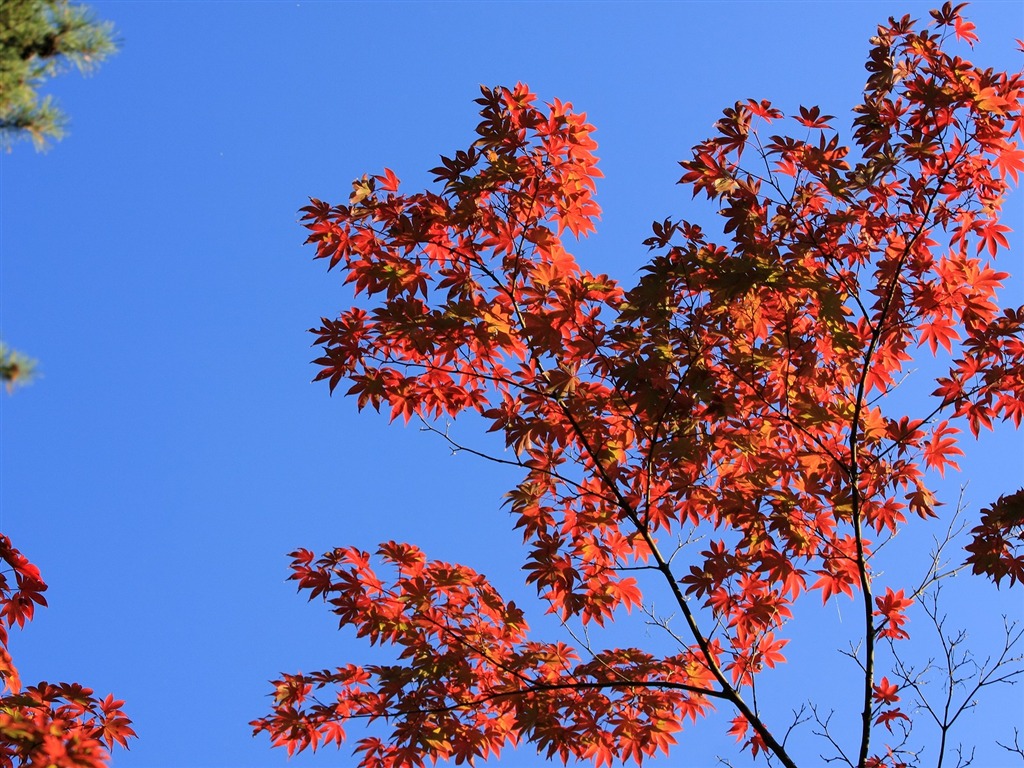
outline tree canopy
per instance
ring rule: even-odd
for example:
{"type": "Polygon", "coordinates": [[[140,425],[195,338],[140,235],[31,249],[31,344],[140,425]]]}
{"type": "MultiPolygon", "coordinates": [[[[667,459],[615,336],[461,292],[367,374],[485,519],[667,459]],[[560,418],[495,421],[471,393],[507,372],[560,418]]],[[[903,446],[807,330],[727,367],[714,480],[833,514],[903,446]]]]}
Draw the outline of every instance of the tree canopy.
{"type": "MultiPolygon", "coordinates": [[[[71,67],[87,73],[116,50],[112,24],[95,21],[86,6],[72,5],[67,0],[5,0],[0,6],[0,146],[9,152],[17,140],[30,138],[38,151],[45,149],[49,140],[60,139],[63,135],[67,119],[50,96],[40,97],[38,90],[45,80],[71,67]]],[[[37,362],[0,342],[0,380],[8,391],[32,381],[37,362]]]]}
{"type": "Polygon", "coordinates": [[[37,149],[43,149],[49,140],[58,139],[63,135],[67,119],[50,96],[40,97],[38,90],[44,81],[72,67],[87,73],[116,50],[112,24],[94,20],[87,7],[64,0],[6,0],[0,6],[0,141],[8,150],[17,139],[30,138],[37,149]]]}
{"type": "MultiPolygon", "coordinates": [[[[374,553],[345,545],[324,554],[295,550],[291,578],[369,643],[393,649],[392,663],[339,666],[275,679],[273,711],[252,724],[290,752],[343,742],[353,721],[378,724],[354,745],[365,768],[420,766],[441,758],[465,763],[527,742],[548,758],[607,765],[666,752],[713,708],[732,711],[730,730],[744,751],[792,767],[808,755],[788,738],[797,729],[813,729],[819,757],[872,768],[913,764],[925,743],[942,755],[963,706],[931,696],[914,658],[907,609],[920,607],[946,641],[935,590],[965,559],[950,564],[957,517],[934,492],[933,479],[957,468],[963,428],[976,435],[1003,420],[1018,428],[1024,412],[1024,307],[1002,307],[996,293],[1009,274],[995,264],[1007,242],[1000,211],[1023,166],[1022,76],[975,66],[960,54],[978,39],[961,6],[947,3],[922,23],[907,16],[882,24],[870,42],[867,83],[846,140],[819,107],[801,106],[788,118],[767,100],[735,102],[682,165],[681,183],[715,204],[724,221],[720,237],[682,217],[656,221],[646,244],[652,256],[633,287],[585,269],[568,250],[568,240],[597,230],[595,128],[567,101],[540,102],[526,85],[482,88],[476,138],[433,169],[435,189],[405,193],[392,169],[359,178],[343,204],[312,199],[303,212],[309,245],[354,288],[359,303],[311,329],[320,347],[317,378],[404,423],[416,419],[456,450],[515,467],[522,476],[506,497],[525,546],[525,581],[566,632],[560,639],[533,635],[521,607],[502,598],[485,576],[468,566],[436,561],[412,544],[385,541],[374,553]],[[794,625],[844,596],[858,605],[854,646],[835,661],[858,669],[856,686],[837,694],[857,703],[848,733],[812,702],[765,703],[757,697],[757,679],[783,662],[794,625]],[[881,550],[906,528],[930,525],[945,531],[912,580],[877,568],[881,550]],[[602,647],[590,638],[633,613],[662,634],[652,647],[602,647]],[[935,380],[921,397],[900,396],[921,358],[935,358],[935,380]],[[505,450],[449,429],[459,419],[497,434],[505,450]]],[[[1013,587],[1024,581],[1021,492],[1009,487],[977,524],[964,567],[1013,587]]],[[[977,669],[967,694],[1020,675],[1020,628],[1007,626],[1004,653],[977,669]]],[[[949,691],[963,669],[947,654],[949,691]]]]}

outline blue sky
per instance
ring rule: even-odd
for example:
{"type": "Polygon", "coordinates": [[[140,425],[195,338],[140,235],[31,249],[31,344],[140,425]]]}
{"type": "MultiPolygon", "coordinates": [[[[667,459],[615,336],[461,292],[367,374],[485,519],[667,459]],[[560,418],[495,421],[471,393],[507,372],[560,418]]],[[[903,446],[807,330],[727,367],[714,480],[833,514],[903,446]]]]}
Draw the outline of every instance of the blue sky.
{"type": "MultiPolygon", "coordinates": [[[[500,499],[516,475],[450,452],[435,438],[395,425],[312,383],[309,327],[349,305],[350,290],[311,258],[296,211],[311,196],[343,202],[355,177],[391,166],[411,191],[428,183],[427,168],[472,140],[478,85],[526,83],[543,98],[570,100],[595,123],[605,179],[598,190],[604,215],[597,234],[574,250],[587,267],[632,283],[647,254],[641,242],[655,218],[704,215],[675,182],[689,147],[706,136],[722,108],[741,98],[767,98],[786,111],[815,103],[844,122],[863,87],[867,39],[888,15],[926,15],[928,3],[890,2],[406,2],[93,2],[97,17],[115,22],[123,49],[87,80],[70,73],[46,85],[71,117],[69,136],[42,155],[25,142],[0,158],[0,230],[3,339],[42,361],[39,381],[1,400],[2,529],[44,572],[51,606],[10,643],[25,680],[75,680],[122,698],[141,738],[114,759],[119,768],[285,765],[286,754],[251,736],[247,722],[268,710],[268,680],[283,671],[311,670],[372,657],[320,604],[308,604],[286,580],[288,551],[407,539],[437,558],[460,561],[492,576],[505,595],[530,602],[521,584],[519,541],[500,499]]],[[[835,692],[843,611],[852,617],[856,606],[843,603],[800,628],[788,655],[804,659],[778,675],[772,690],[783,715],[814,691],[835,692]]],[[[942,486],[951,506],[966,479],[969,510],[1019,486],[1024,469],[1022,436],[1005,429],[965,446],[964,473],[942,486]]],[[[968,13],[983,40],[972,57],[998,69],[1021,66],[1012,38],[1024,36],[1024,6],[1010,1],[973,3],[968,13]]],[[[969,626],[983,648],[1000,626],[999,614],[1024,615],[1021,592],[960,581],[951,590],[952,622],[969,626]]],[[[1012,764],[991,742],[1024,723],[1024,686],[990,692],[964,730],[979,733],[978,766],[1012,764]]],[[[678,753],[659,764],[703,766],[735,753],[721,720],[683,732],[678,753]]],[[[1019,254],[1024,218],[1018,193],[1007,208],[1015,252],[1002,261],[1016,275],[1003,294],[1007,303],[1024,303],[1019,254]]],[[[347,748],[291,760],[295,766],[350,764],[347,748]]],[[[539,764],[526,750],[499,761],[514,768],[539,764]]],[[[643,644],[642,630],[622,628],[618,642],[643,644]]],[[[803,754],[817,755],[815,739],[804,731],[803,754]]],[[[904,551],[920,555],[931,530],[904,551]]]]}

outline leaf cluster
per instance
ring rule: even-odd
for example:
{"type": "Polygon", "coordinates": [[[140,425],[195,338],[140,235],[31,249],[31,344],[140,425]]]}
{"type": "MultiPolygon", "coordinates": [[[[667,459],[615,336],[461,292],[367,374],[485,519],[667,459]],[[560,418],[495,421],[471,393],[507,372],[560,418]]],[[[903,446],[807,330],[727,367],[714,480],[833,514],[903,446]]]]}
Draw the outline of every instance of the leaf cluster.
{"type": "Polygon", "coordinates": [[[115,744],[127,748],[127,740],[135,736],[130,721],[121,709],[124,703],[110,695],[99,699],[91,689],[76,683],[40,684],[24,687],[8,649],[8,627],[21,626],[32,619],[36,606],[47,606],[43,593],[47,588],[36,566],[14,547],[6,536],[0,534],[0,561],[7,570],[0,571],[0,713],[0,766],[46,766],[50,768],[105,768],[108,764],[111,750],[115,744]]]}
{"type": "Polygon", "coordinates": [[[714,700],[735,710],[731,731],[744,748],[795,766],[785,742],[756,706],[757,676],[781,663],[795,604],[812,592],[824,603],[844,595],[860,603],[862,683],[854,765],[896,766],[902,746],[898,687],[876,674],[875,642],[907,642],[907,611],[917,597],[875,570],[875,552],[904,527],[939,515],[933,476],[958,467],[960,422],[976,434],[1001,419],[1019,426],[1024,410],[1024,308],[999,306],[997,291],[1007,276],[993,261],[1007,244],[999,213],[1022,168],[1022,76],[978,68],[947,48],[976,39],[957,7],[947,4],[924,26],[906,16],[879,26],[869,54],[869,78],[846,143],[818,107],[800,107],[789,135],[781,111],[766,101],[737,101],[683,163],[680,183],[715,202],[724,221],[721,241],[685,218],[655,222],[646,244],[653,254],[633,288],[585,270],[568,251],[566,237],[591,234],[598,216],[594,128],[565,101],[540,104],[526,86],[482,88],[476,140],[433,169],[438,189],[404,194],[393,170],[355,180],[347,205],[311,200],[301,213],[317,258],[342,272],[360,302],[311,330],[320,348],[317,378],[393,418],[430,425],[476,411],[509,450],[491,459],[520,468],[521,480],[506,496],[526,549],[524,576],[550,614],[587,630],[640,611],[665,632],[674,652],[658,657],[634,648],[605,649],[533,639],[518,610],[504,604],[482,576],[465,567],[431,562],[411,545],[384,544],[375,556],[350,548],[323,555],[293,552],[293,577],[361,636],[396,649],[395,666],[347,667],[277,680],[274,712],[252,724],[290,750],[341,740],[351,718],[386,721],[390,736],[356,745],[367,768],[416,765],[440,758],[471,761],[527,739],[549,758],[638,761],[668,747],[685,719],[698,720],[714,700]],[[915,353],[949,359],[930,399],[912,403],[892,397],[915,353]],[[652,607],[653,594],[668,600],[673,619],[652,607]],[[398,572],[383,578],[374,562],[398,572]]]}
{"type": "Polygon", "coordinates": [[[67,120],[50,96],[40,97],[38,90],[43,81],[73,66],[85,74],[116,50],[111,23],[95,21],[87,8],[64,0],[5,0],[0,6],[0,142],[9,148],[14,141],[23,137],[30,137],[37,149],[43,149],[49,139],[60,139],[67,120]]]}

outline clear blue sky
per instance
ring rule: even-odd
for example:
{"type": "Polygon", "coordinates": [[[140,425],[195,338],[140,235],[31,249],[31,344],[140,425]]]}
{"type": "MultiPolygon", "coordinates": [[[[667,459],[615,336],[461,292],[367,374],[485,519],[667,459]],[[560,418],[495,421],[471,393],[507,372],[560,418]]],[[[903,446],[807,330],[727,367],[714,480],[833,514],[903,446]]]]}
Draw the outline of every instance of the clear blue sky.
{"type": "MultiPolygon", "coordinates": [[[[867,38],[889,14],[926,15],[928,3],[888,2],[437,3],[253,2],[93,2],[97,16],[115,22],[123,50],[87,79],[69,73],[46,86],[71,117],[69,136],[42,155],[25,142],[1,158],[2,337],[41,361],[41,379],[2,399],[2,530],[43,570],[51,606],[10,643],[25,680],[74,680],[125,699],[140,738],[114,758],[117,768],[286,765],[286,754],[251,736],[247,722],[267,711],[270,677],[368,659],[366,648],[287,583],[286,552],[397,539],[418,543],[432,557],[459,561],[491,575],[507,597],[530,601],[521,585],[519,541],[500,499],[517,477],[467,457],[451,457],[439,441],[368,412],[314,384],[307,327],[349,305],[350,291],[312,259],[295,211],[311,196],[343,202],[355,177],[390,166],[411,190],[428,182],[427,168],[472,140],[478,84],[528,83],[541,97],[569,99],[595,123],[605,179],[598,192],[605,213],[597,234],[575,250],[588,267],[632,283],[647,254],[641,243],[652,220],[699,210],[675,182],[689,147],[706,136],[721,110],[740,98],[768,98],[785,110],[818,103],[843,126],[863,86],[867,38]]],[[[804,658],[777,675],[773,690],[780,717],[813,693],[837,693],[835,646],[857,608],[841,602],[799,627],[789,655],[804,658]]],[[[1024,470],[1021,436],[1005,430],[966,446],[965,473],[942,487],[951,506],[963,480],[971,510],[1019,486],[1024,470]]],[[[1012,38],[1024,36],[1024,5],[1010,1],[975,3],[969,11],[983,40],[973,57],[998,69],[1021,66],[1012,38]]],[[[1024,685],[989,693],[964,730],[978,733],[978,766],[1012,765],[991,742],[1024,723],[1024,685]]],[[[981,585],[953,596],[951,623],[968,625],[980,643],[1000,628],[999,613],[1022,617],[1022,592],[981,585]]],[[[704,766],[734,752],[723,719],[685,731],[670,766],[704,766]]],[[[1007,210],[1015,252],[1003,261],[1016,276],[1003,295],[1007,303],[1024,304],[1021,194],[1007,210]]],[[[351,764],[347,748],[293,759],[294,766],[351,764]]],[[[538,759],[523,751],[503,757],[501,766],[534,766],[538,759]]],[[[805,730],[797,754],[816,756],[820,744],[805,730]]],[[[642,645],[647,639],[635,625],[615,641],[642,645]]]]}

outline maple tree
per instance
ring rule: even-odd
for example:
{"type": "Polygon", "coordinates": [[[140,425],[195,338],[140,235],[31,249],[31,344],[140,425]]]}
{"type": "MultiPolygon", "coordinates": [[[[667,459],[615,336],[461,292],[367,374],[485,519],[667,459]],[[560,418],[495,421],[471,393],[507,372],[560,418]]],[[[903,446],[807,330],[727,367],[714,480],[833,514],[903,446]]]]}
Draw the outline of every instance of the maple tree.
{"type": "Polygon", "coordinates": [[[0,729],[0,766],[28,766],[44,768],[100,768],[107,765],[114,744],[127,748],[127,740],[135,735],[130,721],[121,709],[124,702],[109,695],[101,699],[92,690],[77,683],[41,683],[24,687],[8,649],[8,629],[16,624],[20,627],[32,619],[36,605],[44,606],[46,586],[37,567],[15,548],[8,537],[0,533],[0,559],[5,569],[0,571],[0,729]]]}
{"type": "MultiPolygon", "coordinates": [[[[362,302],[312,330],[322,350],[317,378],[406,423],[415,417],[455,448],[519,468],[523,477],[506,497],[526,547],[526,581],[567,629],[603,627],[630,611],[643,611],[675,647],[664,655],[633,647],[597,649],[579,632],[572,644],[533,637],[520,607],[502,598],[484,576],[465,566],[431,560],[411,544],[386,542],[373,553],[346,546],[318,556],[303,548],[292,553],[291,578],[370,643],[395,649],[394,662],[284,675],[274,682],[274,709],[252,725],[290,752],[344,742],[351,721],[379,722],[385,732],[356,741],[361,767],[418,766],[440,759],[469,762],[527,741],[547,758],[609,764],[668,752],[682,729],[716,709],[732,710],[731,735],[751,754],[794,767],[789,727],[767,721],[753,691],[759,674],[782,663],[795,605],[851,597],[859,607],[860,642],[850,653],[860,677],[852,746],[842,747],[816,711],[818,732],[848,765],[879,767],[912,763],[911,719],[931,714],[940,733],[939,764],[962,707],[928,705],[919,675],[905,661],[909,607],[922,604],[941,635],[945,620],[932,601],[946,561],[936,552],[919,583],[899,583],[875,568],[877,552],[901,530],[940,517],[933,478],[959,466],[961,425],[975,435],[1002,419],[1018,427],[1024,414],[1024,307],[1000,308],[996,291],[1008,276],[994,262],[1008,243],[1000,209],[1024,165],[1021,75],[982,69],[951,51],[978,40],[960,5],[945,4],[924,24],[905,16],[881,25],[871,43],[864,100],[854,108],[852,145],[845,144],[819,107],[799,107],[794,135],[781,133],[782,112],[767,101],[738,101],[684,162],[681,183],[714,202],[725,219],[722,243],[686,219],[659,220],[645,243],[654,253],[633,289],[583,268],[566,249],[566,239],[595,231],[597,162],[591,124],[567,102],[540,103],[525,85],[482,89],[476,140],[433,170],[439,190],[404,194],[393,171],[357,179],[347,205],[311,200],[303,219],[318,258],[342,270],[362,302]],[[915,354],[933,356],[944,366],[929,397],[900,398],[897,391],[915,354]],[[468,412],[478,414],[509,451],[490,451],[459,442],[444,424],[468,412]]],[[[966,567],[995,581],[1024,582],[1024,491],[1007,490],[974,528],[966,567]]],[[[972,692],[1018,675],[1020,629],[1008,625],[1004,653],[979,671],[972,692]]],[[[959,673],[956,636],[948,654],[950,682],[959,673]]]]}

